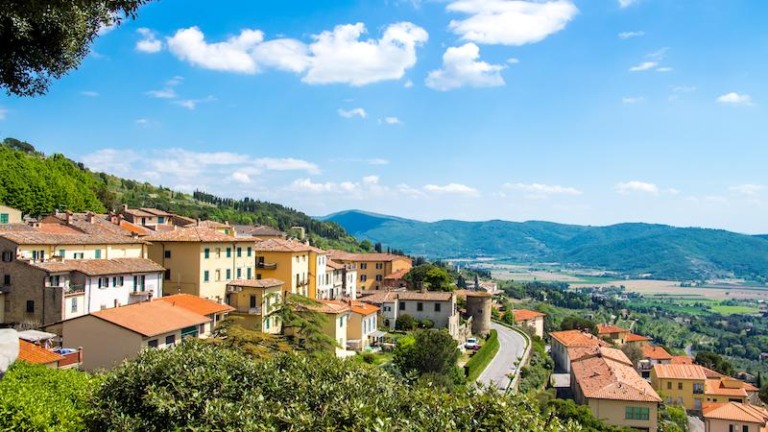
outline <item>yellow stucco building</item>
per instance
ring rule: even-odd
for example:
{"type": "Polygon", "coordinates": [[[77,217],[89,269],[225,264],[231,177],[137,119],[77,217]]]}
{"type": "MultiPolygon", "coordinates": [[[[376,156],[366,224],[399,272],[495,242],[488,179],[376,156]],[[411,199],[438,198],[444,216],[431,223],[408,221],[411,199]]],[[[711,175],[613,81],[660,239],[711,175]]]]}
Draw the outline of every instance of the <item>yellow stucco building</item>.
{"type": "Polygon", "coordinates": [[[238,317],[242,319],[242,324],[245,328],[258,330],[265,333],[276,334],[281,333],[281,322],[278,312],[282,306],[283,282],[272,278],[267,279],[237,280],[227,283],[227,292],[226,303],[236,309],[229,315],[238,317]]]}
{"type": "Polygon", "coordinates": [[[309,278],[310,260],[310,246],[300,241],[274,238],[256,242],[254,246],[256,255],[256,279],[273,278],[284,282],[284,292],[301,295],[306,297],[310,297],[310,282],[309,278]]]}
{"type": "Polygon", "coordinates": [[[404,256],[382,253],[352,253],[336,250],[328,250],[328,257],[333,260],[340,263],[354,266],[357,272],[357,285],[359,290],[378,290],[385,287],[385,280],[387,276],[395,274],[406,274],[412,267],[412,260],[404,256]]]}
{"type": "Polygon", "coordinates": [[[726,377],[699,365],[687,364],[656,364],[651,371],[651,384],[662,396],[666,402],[681,404],[688,410],[702,411],[703,406],[709,403],[720,403],[731,402],[748,403],[754,399],[758,389],[750,384],[728,377],[726,377]]]}

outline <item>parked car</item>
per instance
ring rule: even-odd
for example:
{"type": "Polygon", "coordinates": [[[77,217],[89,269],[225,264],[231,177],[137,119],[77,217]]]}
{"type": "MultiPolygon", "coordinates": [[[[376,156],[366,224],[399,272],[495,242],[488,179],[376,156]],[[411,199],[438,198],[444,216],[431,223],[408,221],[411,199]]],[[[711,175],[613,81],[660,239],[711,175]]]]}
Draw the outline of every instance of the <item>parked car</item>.
{"type": "Polygon", "coordinates": [[[480,347],[480,345],[477,339],[478,338],[468,338],[464,345],[466,349],[478,350],[480,347]]]}

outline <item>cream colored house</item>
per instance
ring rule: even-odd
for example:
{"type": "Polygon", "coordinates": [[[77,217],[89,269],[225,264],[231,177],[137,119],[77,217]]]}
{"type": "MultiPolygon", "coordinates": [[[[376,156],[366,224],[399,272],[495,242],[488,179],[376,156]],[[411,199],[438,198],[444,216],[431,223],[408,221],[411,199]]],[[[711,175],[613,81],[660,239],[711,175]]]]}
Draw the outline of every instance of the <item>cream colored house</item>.
{"type": "Polygon", "coordinates": [[[454,338],[458,337],[460,320],[456,300],[456,294],[452,292],[379,291],[359,298],[360,301],[380,307],[380,312],[384,321],[380,325],[394,329],[398,317],[404,314],[408,314],[420,321],[431,320],[435,328],[446,328],[454,338]]]}
{"type": "Polygon", "coordinates": [[[288,240],[275,238],[256,242],[254,247],[256,252],[256,278],[272,278],[285,282],[284,290],[289,293],[301,295],[306,297],[310,297],[310,253],[311,249],[309,245],[295,240],[288,240]]]}
{"type": "Polygon", "coordinates": [[[227,315],[235,310],[232,306],[216,302],[189,294],[177,294],[165,297],[159,298],[156,301],[162,301],[204,316],[210,319],[211,321],[201,326],[198,336],[206,337],[212,334],[217,326],[222,322],[227,315]]]}
{"type": "Polygon", "coordinates": [[[375,338],[379,336],[377,317],[379,310],[376,306],[358,301],[349,300],[347,303],[350,307],[351,313],[348,327],[347,340],[347,346],[355,350],[363,350],[369,347],[375,338]]]}
{"type": "Polygon", "coordinates": [[[335,290],[332,278],[333,274],[327,271],[327,264],[328,260],[325,250],[310,246],[309,257],[309,297],[313,299],[322,300],[331,300],[336,299],[340,296],[341,290],[335,290]]]}
{"type": "Polygon", "coordinates": [[[357,283],[360,290],[378,290],[385,287],[385,278],[390,275],[394,274],[403,275],[412,269],[412,260],[408,257],[397,255],[381,253],[352,253],[336,250],[328,250],[328,257],[333,260],[343,264],[353,265],[357,272],[357,283]]]}
{"type": "Polygon", "coordinates": [[[576,330],[566,330],[568,331],[549,332],[551,349],[550,353],[555,362],[556,369],[570,372],[572,358],[571,354],[575,348],[591,348],[607,346],[607,343],[591,334],[576,330]]]}
{"type": "Polygon", "coordinates": [[[99,311],[63,322],[63,343],[67,346],[83,347],[85,353],[82,366],[87,371],[112,368],[124,360],[134,358],[142,349],[170,348],[181,341],[183,337],[199,337],[207,335],[206,325],[211,323],[211,319],[180,306],[163,301],[150,301],[99,311]]]}
{"type": "Polygon", "coordinates": [[[614,345],[618,346],[622,346],[630,332],[629,330],[614,325],[600,324],[597,326],[598,330],[598,337],[603,339],[614,345]]]}
{"type": "Polygon", "coordinates": [[[729,402],[725,403],[714,403],[703,406],[703,416],[706,432],[768,432],[768,410],[760,406],[751,405],[734,402],[729,402]]]}
{"type": "Polygon", "coordinates": [[[15,224],[22,223],[22,213],[21,211],[4,205],[0,205],[0,225],[11,224],[15,224]]]}
{"type": "MultiPolygon", "coordinates": [[[[335,349],[337,355],[341,355],[346,350],[348,329],[351,312],[350,306],[345,302],[334,300],[321,300],[315,305],[301,305],[297,307],[298,312],[310,310],[321,313],[325,316],[325,321],[322,326],[322,332],[326,335],[334,340],[337,345],[335,349]]],[[[289,333],[296,334],[293,330],[289,333]]]]}
{"type": "Polygon", "coordinates": [[[589,407],[594,416],[611,425],[632,428],[651,432],[655,432],[659,429],[657,423],[658,405],[662,400],[646,380],[639,375],[631,362],[624,353],[617,349],[601,347],[593,354],[587,354],[573,359],[571,366],[571,385],[576,403],[589,407]]]}
{"type": "Polygon", "coordinates": [[[257,329],[264,333],[281,334],[281,321],[278,313],[281,307],[284,288],[284,283],[278,279],[268,278],[269,279],[239,280],[232,281],[227,284],[227,292],[226,303],[235,309],[230,315],[243,319],[242,325],[246,328],[257,329]]]}
{"type": "Polygon", "coordinates": [[[534,311],[523,309],[517,309],[512,311],[515,322],[518,326],[530,327],[534,330],[534,334],[542,338],[544,337],[544,322],[546,314],[534,311]]]}
{"type": "Polygon", "coordinates": [[[255,278],[255,254],[252,240],[230,236],[209,228],[194,226],[180,228],[151,235],[143,238],[152,244],[149,247],[149,258],[166,268],[164,279],[164,295],[184,293],[223,302],[226,296],[226,284],[232,280],[255,278]]]}

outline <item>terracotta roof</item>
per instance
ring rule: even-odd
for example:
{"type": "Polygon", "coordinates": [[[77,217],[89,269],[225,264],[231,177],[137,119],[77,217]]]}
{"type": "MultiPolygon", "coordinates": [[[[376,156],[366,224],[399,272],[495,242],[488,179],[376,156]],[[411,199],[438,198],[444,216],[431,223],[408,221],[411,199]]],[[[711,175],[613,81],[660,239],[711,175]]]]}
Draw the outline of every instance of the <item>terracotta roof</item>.
{"type": "Polygon", "coordinates": [[[187,226],[198,223],[197,222],[197,220],[193,218],[183,216],[175,214],[172,217],[172,222],[174,225],[181,226],[187,226]]]}
{"type": "Polygon", "coordinates": [[[604,335],[616,333],[629,333],[629,330],[617,326],[611,325],[597,325],[598,331],[598,335],[604,335]]]}
{"type": "MultiPolygon", "coordinates": [[[[149,302],[142,302],[114,308],[105,309],[91,313],[90,315],[147,337],[150,337],[209,322],[211,319],[182,307],[177,307],[170,303],[162,301],[153,301],[149,302]]],[[[81,316],[73,319],[81,319],[81,316]]]]}
{"type": "Polygon", "coordinates": [[[293,253],[300,252],[310,252],[310,246],[300,241],[281,239],[267,239],[256,242],[254,247],[256,251],[271,252],[289,252],[293,253]]]}
{"type": "Polygon", "coordinates": [[[174,214],[159,209],[153,208],[140,208],[141,211],[148,213],[155,216],[168,217],[174,216],[172,215],[174,214]]]}
{"type": "Polygon", "coordinates": [[[161,301],[169,303],[176,306],[181,307],[198,314],[207,316],[214,314],[230,312],[236,309],[226,304],[218,303],[214,301],[189,294],[182,293],[155,299],[154,301],[161,301]]]}
{"type": "Polygon", "coordinates": [[[231,286],[252,287],[255,288],[267,288],[284,285],[283,281],[273,278],[267,278],[265,279],[236,280],[231,281],[226,285],[231,286]]]}
{"type": "Polygon", "coordinates": [[[77,228],[59,223],[58,222],[52,223],[48,223],[42,222],[36,232],[51,234],[84,234],[85,232],[77,228]]]}
{"type": "Polygon", "coordinates": [[[407,269],[402,269],[395,272],[389,274],[385,276],[384,277],[385,280],[396,280],[403,279],[403,277],[410,271],[407,269]]]}
{"type": "Polygon", "coordinates": [[[250,240],[244,239],[238,239],[234,237],[226,235],[210,228],[204,227],[193,226],[189,227],[178,228],[174,230],[150,235],[144,239],[151,242],[217,242],[221,243],[228,242],[245,242],[250,240]]]}
{"type": "Polygon", "coordinates": [[[705,394],[710,395],[730,397],[738,397],[747,398],[747,392],[743,387],[743,383],[737,380],[729,379],[707,379],[705,383],[705,394]],[[733,384],[740,386],[734,388],[733,384]],[[736,383],[729,382],[731,381],[736,381],[736,383]]]}
{"type": "Polygon", "coordinates": [[[671,360],[672,356],[662,347],[659,347],[646,345],[642,347],[643,357],[654,360],[671,360]]]}
{"type": "Polygon", "coordinates": [[[50,364],[64,359],[64,356],[53,352],[41,347],[20,339],[19,342],[19,350],[18,359],[29,363],[40,364],[50,364]]]}
{"type": "Polygon", "coordinates": [[[209,220],[205,220],[200,222],[197,226],[202,227],[204,227],[214,229],[229,228],[233,228],[229,225],[224,223],[209,220]]]}
{"type": "Polygon", "coordinates": [[[382,253],[351,253],[339,250],[328,250],[327,253],[330,258],[345,261],[382,262],[392,261],[400,259],[407,260],[410,264],[411,259],[405,256],[382,253]]]}
{"type": "Polygon", "coordinates": [[[379,308],[370,304],[365,303],[358,301],[350,301],[350,307],[353,312],[365,316],[373,314],[378,312],[379,308]]]}
{"type": "Polygon", "coordinates": [[[28,224],[24,223],[10,223],[8,224],[0,224],[0,233],[5,232],[30,231],[34,231],[34,228],[28,224]]]}
{"type": "Polygon", "coordinates": [[[144,227],[137,225],[125,220],[120,220],[119,223],[120,228],[130,232],[130,233],[134,234],[134,233],[138,235],[143,236],[153,233],[154,231],[144,227]]]}
{"type": "Polygon", "coordinates": [[[639,342],[648,342],[651,340],[649,337],[632,333],[630,333],[625,337],[625,341],[626,343],[639,342]]]}
{"type": "Polygon", "coordinates": [[[153,214],[143,210],[137,209],[123,209],[121,213],[129,215],[133,217],[154,217],[157,216],[153,214]]]}
{"type": "Polygon", "coordinates": [[[702,367],[703,370],[707,379],[716,379],[724,377],[724,375],[720,373],[705,367],[702,367]]]}
{"type": "Polygon", "coordinates": [[[758,406],[733,402],[726,403],[716,403],[708,404],[703,407],[702,413],[704,418],[738,422],[758,424],[764,427],[768,422],[768,410],[758,406]]]}
{"type": "Polygon", "coordinates": [[[454,295],[452,292],[442,292],[430,291],[426,292],[406,291],[378,291],[371,294],[360,298],[360,300],[367,303],[378,304],[400,300],[409,301],[451,301],[454,295]]]}
{"type": "Polygon", "coordinates": [[[126,236],[110,235],[72,234],[66,234],[48,233],[36,231],[30,232],[9,232],[0,234],[0,236],[18,245],[35,245],[40,244],[51,245],[84,245],[129,244],[141,244],[146,242],[140,240],[131,238],[126,236]]]}
{"type": "Polygon", "coordinates": [[[345,267],[345,265],[332,260],[327,260],[326,262],[326,266],[327,270],[329,268],[333,270],[343,270],[345,267]]]}
{"type": "Polygon", "coordinates": [[[341,301],[335,300],[320,300],[317,305],[309,305],[305,307],[318,312],[329,314],[338,314],[351,311],[350,306],[346,303],[341,301]]]}
{"type": "Polygon", "coordinates": [[[59,273],[76,271],[91,276],[144,273],[154,273],[166,271],[163,267],[151,260],[140,258],[117,258],[115,259],[93,259],[73,260],[38,262],[29,262],[28,265],[35,267],[50,273],[59,273]]]}
{"type": "Polygon", "coordinates": [[[656,364],[653,368],[658,378],[665,379],[701,380],[705,380],[707,377],[703,367],[696,365],[666,364],[656,364]]]}
{"type": "Polygon", "coordinates": [[[251,225],[233,225],[236,235],[243,236],[284,236],[283,232],[277,229],[268,226],[262,225],[255,226],[251,225]]]}
{"type": "Polygon", "coordinates": [[[601,399],[660,403],[661,399],[647,381],[643,379],[631,365],[603,356],[597,356],[588,358],[572,363],[571,368],[573,376],[583,395],[589,399],[601,399]]]}
{"type": "Polygon", "coordinates": [[[98,214],[78,213],[71,213],[67,219],[67,213],[57,213],[44,218],[41,222],[55,222],[72,226],[85,233],[92,234],[131,236],[132,234],[145,235],[152,231],[147,229],[123,220],[118,224],[113,223],[107,215],[98,214]]]}
{"type": "Polygon", "coordinates": [[[568,330],[549,333],[550,337],[557,341],[565,347],[588,346],[607,346],[607,343],[599,339],[594,335],[577,330],[568,330]]]}
{"type": "Polygon", "coordinates": [[[533,320],[537,318],[544,317],[546,316],[546,314],[535,311],[524,309],[518,309],[512,311],[514,316],[515,322],[523,322],[533,320]]]}
{"type": "Polygon", "coordinates": [[[577,361],[588,358],[598,356],[602,356],[627,365],[632,366],[631,360],[626,355],[626,354],[619,349],[607,347],[590,346],[592,347],[575,347],[567,348],[568,356],[571,362],[577,361]]]}
{"type": "Polygon", "coordinates": [[[679,355],[681,356],[672,356],[671,360],[671,364],[688,365],[692,365],[693,363],[693,358],[683,355],[679,355]]]}

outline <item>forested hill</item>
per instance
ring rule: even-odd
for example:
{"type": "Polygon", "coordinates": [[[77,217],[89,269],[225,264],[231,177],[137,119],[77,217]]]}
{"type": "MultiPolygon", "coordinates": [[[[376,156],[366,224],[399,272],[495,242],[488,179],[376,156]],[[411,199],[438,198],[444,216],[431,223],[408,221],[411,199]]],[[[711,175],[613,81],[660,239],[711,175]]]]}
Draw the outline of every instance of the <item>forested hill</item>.
{"type": "Polygon", "coordinates": [[[60,154],[47,156],[39,152],[29,143],[12,138],[5,138],[0,145],[0,203],[19,209],[25,214],[36,216],[60,210],[105,212],[125,204],[131,207],[152,207],[194,218],[208,219],[235,224],[261,224],[287,231],[292,227],[300,226],[305,228],[314,244],[322,248],[331,247],[354,251],[360,250],[360,244],[336,223],[316,220],[303,213],[282,205],[246,198],[239,200],[219,197],[198,191],[191,195],[174,191],[168,188],[91,171],[81,163],[77,163],[60,154]]]}
{"type": "Polygon", "coordinates": [[[768,279],[768,241],[764,238],[719,230],[695,228],[678,228],[664,225],[631,223],[602,227],[568,225],[536,221],[518,223],[497,220],[484,222],[441,221],[429,223],[357,211],[345,211],[321,219],[336,221],[357,237],[386,245],[396,245],[407,253],[435,258],[501,257],[527,263],[558,262],[619,272],[627,275],[681,280],[736,276],[761,281],[768,279]]]}

